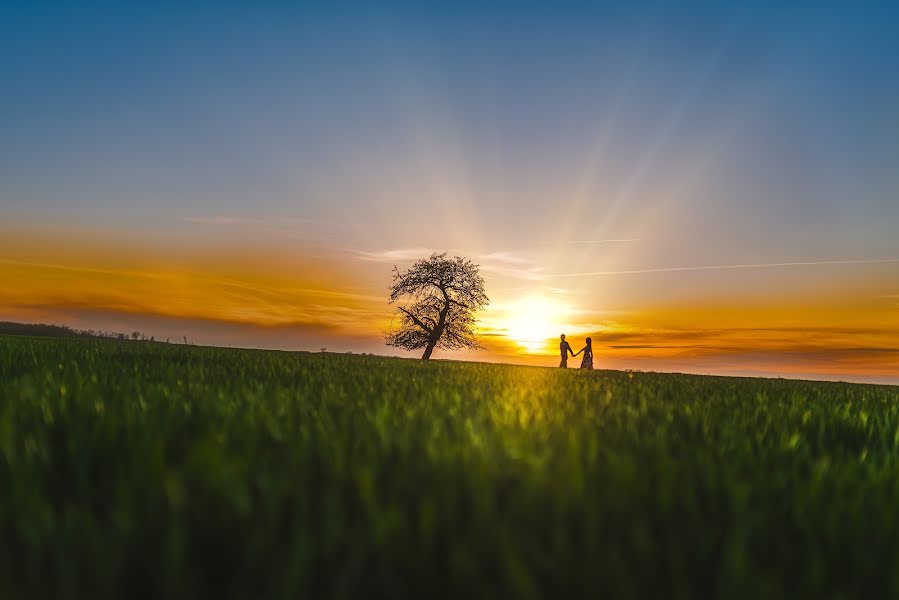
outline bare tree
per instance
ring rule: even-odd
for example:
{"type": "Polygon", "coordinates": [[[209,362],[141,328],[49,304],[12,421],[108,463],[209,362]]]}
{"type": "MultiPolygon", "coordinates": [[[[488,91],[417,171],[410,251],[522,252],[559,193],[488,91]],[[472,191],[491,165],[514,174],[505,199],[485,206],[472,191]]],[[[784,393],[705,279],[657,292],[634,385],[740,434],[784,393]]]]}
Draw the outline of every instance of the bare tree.
{"type": "Polygon", "coordinates": [[[386,344],[408,350],[424,349],[423,360],[429,359],[435,347],[447,349],[482,348],[475,337],[474,328],[476,321],[474,313],[490,303],[484,291],[484,280],[477,265],[466,259],[459,257],[448,258],[446,253],[434,253],[429,258],[416,261],[408,271],[401,272],[395,266],[389,301],[392,305],[403,299],[407,301],[406,306],[398,306],[396,315],[399,319],[399,325],[385,335],[386,344]]]}

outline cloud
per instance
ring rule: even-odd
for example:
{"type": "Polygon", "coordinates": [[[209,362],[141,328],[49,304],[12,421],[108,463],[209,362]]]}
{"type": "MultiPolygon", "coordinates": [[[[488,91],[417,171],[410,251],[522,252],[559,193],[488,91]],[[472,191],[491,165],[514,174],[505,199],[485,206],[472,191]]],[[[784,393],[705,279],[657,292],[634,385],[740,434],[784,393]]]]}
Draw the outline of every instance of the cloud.
{"type": "Polygon", "coordinates": [[[183,222],[201,225],[214,226],[255,226],[281,228],[291,228],[299,226],[314,226],[320,223],[314,220],[296,217],[244,217],[221,215],[213,215],[211,216],[195,216],[181,217],[179,220],[183,222]]]}
{"type": "Polygon", "coordinates": [[[146,270],[133,266],[106,268],[0,259],[0,274],[17,281],[19,285],[0,289],[0,309],[32,312],[41,308],[49,312],[61,313],[67,310],[101,310],[110,313],[210,320],[233,323],[248,323],[257,326],[298,323],[308,324],[337,325],[349,331],[364,329],[381,318],[380,306],[384,299],[354,288],[338,286],[339,280],[318,286],[315,274],[305,277],[299,273],[292,277],[233,274],[218,274],[176,265],[168,268],[161,266],[146,270]]]}
{"type": "Polygon", "coordinates": [[[805,261],[769,263],[718,265],[655,268],[611,271],[601,271],[566,273],[546,275],[547,278],[562,277],[605,276],[617,275],[640,274],[692,271],[753,269],[807,266],[846,265],[867,264],[876,264],[899,263],[899,258],[886,258],[882,259],[842,260],[818,261],[805,261]]]}
{"type": "Polygon", "coordinates": [[[524,266],[516,267],[505,264],[495,264],[487,263],[482,261],[482,267],[484,271],[516,279],[520,279],[530,281],[541,281],[546,277],[542,272],[542,267],[533,266],[527,267],[524,266]]]}
{"type": "Polygon", "coordinates": [[[293,239],[300,239],[307,242],[311,239],[324,240],[329,240],[342,231],[351,231],[356,229],[357,225],[353,223],[342,223],[297,217],[280,216],[266,217],[245,217],[222,215],[192,216],[177,218],[179,222],[196,226],[206,231],[224,231],[231,237],[236,233],[245,233],[253,235],[262,235],[293,239]]]}
{"type": "Polygon", "coordinates": [[[540,281],[544,279],[543,267],[537,265],[530,259],[525,256],[507,251],[500,251],[479,255],[477,259],[484,271],[498,275],[529,281],[540,281]]]}
{"type": "Polygon", "coordinates": [[[219,216],[211,216],[207,217],[184,217],[179,220],[184,222],[203,225],[218,226],[224,226],[240,224],[245,222],[248,220],[235,217],[219,216]]]}
{"type": "Polygon", "coordinates": [[[487,262],[495,262],[511,264],[527,264],[531,262],[523,257],[522,257],[509,252],[494,252],[482,255],[478,259],[487,262]]]}
{"type": "Polygon", "coordinates": [[[570,240],[565,243],[572,244],[596,244],[619,243],[627,243],[641,241],[641,238],[620,238],[616,239],[606,239],[584,240],[570,240]]]}
{"type": "MultiPolygon", "coordinates": [[[[476,254],[472,258],[485,272],[517,279],[532,281],[544,280],[543,267],[536,265],[527,257],[506,251],[497,251],[480,254],[476,254]]],[[[356,256],[366,261],[391,263],[412,261],[427,257],[434,253],[440,251],[423,247],[409,247],[380,250],[360,250],[355,252],[356,256]]],[[[447,254],[465,256],[470,254],[464,251],[448,249],[447,254]]]]}
{"type": "MultiPolygon", "coordinates": [[[[597,245],[604,244],[627,243],[642,241],[644,238],[607,238],[603,239],[588,239],[566,240],[562,241],[560,245],[597,245]]],[[[560,242],[538,242],[538,246],[551,246],[557,248],[560,244],[560,242]]]]}
{"type": "Polygon", "coordinates": [[[633,345],[610,345],[608,348],[617,350],[622,349],[626,350],[633,349],[657,349],[661,350],[680,349],[687,349],[691,350],[700,349],[704,350],[711,349],[725,351],[732,351],[736,349],[705,344],[679,345],[642,344],[635,344],[633,345]]]}
{"type": "Polygon", "coordinates": [[[422,247],[413,247],[409,248],[403,248],[373,251],[360,250],[355,253],[360,259],[376,262],[413,261],[429,256],[435,252],[435,250],[422,247]]]}
{"type": "MultiPolygon", "coordinates": [[[[844,373],[896,373],[899,366],[899,348],[896,343],[898,333],[895,328],[876,329],[868,327],[786,327],[683,329],[644,329],[618,331],[601,328],[591,335],[600,354],[605,349],[611,357],[639,362],[645,360],[666,360],[701,361],[718,357],[722,360],[730,360],[737,364],[763,363],[785,371],[800,363],[816,362],[821,372],[844,373]]],[[[684,362],[687,369],[693,369],[688,362],[684,362]]]]}

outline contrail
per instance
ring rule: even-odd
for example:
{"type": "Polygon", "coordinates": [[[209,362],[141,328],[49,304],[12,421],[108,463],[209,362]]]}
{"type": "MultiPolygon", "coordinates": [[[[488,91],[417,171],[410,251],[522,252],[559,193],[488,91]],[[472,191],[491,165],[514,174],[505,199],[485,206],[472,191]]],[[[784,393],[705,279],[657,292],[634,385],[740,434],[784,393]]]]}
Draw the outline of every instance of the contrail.
{"type": "Polygon", "coordinates": [[[600,271],[546,275],[547,278],[560,277],[604,276],[615,275],[661,273],[670,272],[738,269],[750,269],[805,266],[840,265],[898,263],[899,258],[847,260],[769,263],[724,265],[694,266],[659,268],[613,271],[600,271]]]}

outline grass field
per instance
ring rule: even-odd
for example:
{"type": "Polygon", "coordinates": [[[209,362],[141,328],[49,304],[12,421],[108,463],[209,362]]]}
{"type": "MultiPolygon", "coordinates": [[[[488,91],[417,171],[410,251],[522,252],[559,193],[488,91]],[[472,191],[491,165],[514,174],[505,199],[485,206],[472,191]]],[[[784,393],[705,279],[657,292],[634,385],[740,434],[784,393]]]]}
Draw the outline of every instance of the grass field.
{"type": "Polygon", "coordinates": [[[470,363],[430,362],[344,355],[235,350],[158,344],[0,336],[0,598],[53,597],[281,598],[438,596],[755,598],[896,596],[899,592],[899,387],[601,371],[591,373],[470,363]]]}

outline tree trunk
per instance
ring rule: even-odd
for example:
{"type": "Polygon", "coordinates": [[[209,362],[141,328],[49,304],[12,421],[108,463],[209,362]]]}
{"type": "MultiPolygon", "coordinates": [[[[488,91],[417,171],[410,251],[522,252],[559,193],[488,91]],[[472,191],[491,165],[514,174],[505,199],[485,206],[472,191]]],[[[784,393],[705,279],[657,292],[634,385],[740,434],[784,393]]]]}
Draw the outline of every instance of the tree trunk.
{"type": "Polygon", "coordinates": [[[446,324],[446,316],[450,307],[450,300],[445,290],[442,290],[444,295],[445,301],[444,305],[440,313],[437,324],[430,336],[424,353],[421,360],[429,360],[434,348],[443,334],[446,324]]]}
{"type": "Polygon", "coordinates": [[[434,330],[428,341],[425,351],[422,357],[422,360],[428,360],[442,335],[446,324],[443,322],[443,318],[441,315],[441,319],[438,323],[438,328],[434,330]]]}

